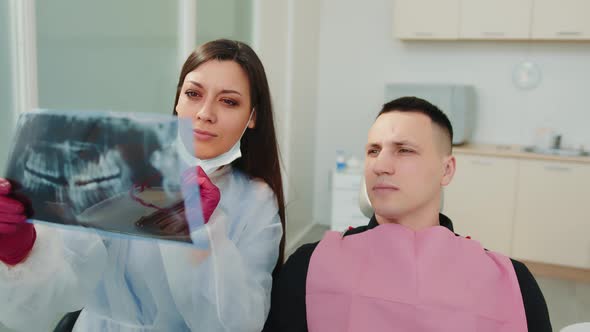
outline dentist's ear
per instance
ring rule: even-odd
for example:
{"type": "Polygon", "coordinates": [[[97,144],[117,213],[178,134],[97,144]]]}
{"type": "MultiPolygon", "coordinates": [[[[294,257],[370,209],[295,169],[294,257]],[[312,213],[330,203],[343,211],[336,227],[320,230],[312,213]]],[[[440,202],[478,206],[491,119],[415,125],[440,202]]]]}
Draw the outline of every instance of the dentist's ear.
{"type": "Polygon", "coordinates": [[[248,125],[247,127],[251,129],[255,128],[256,120],[256,109],[254,108],[252,108],[252,113],[249,120],[248,125]]]}

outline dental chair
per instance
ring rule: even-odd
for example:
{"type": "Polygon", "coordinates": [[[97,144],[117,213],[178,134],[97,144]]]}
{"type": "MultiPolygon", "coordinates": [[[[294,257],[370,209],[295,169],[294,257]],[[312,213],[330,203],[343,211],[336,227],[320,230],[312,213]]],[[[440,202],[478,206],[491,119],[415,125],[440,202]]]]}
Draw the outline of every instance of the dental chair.
{"type": "Polygon", "coordinates": [[[590,322],[585,322],[587,323],[578,323],[571,325],[567,326],[560,330],[560,332],[586,332],[590,331],[590,322]]]}
{"type": "Polygon", "coordinates": [[[81,312],[81,310],[77,311],[68,313],[59,321],[54,330],[54,332],[70,332],[72,331],[76,321],[81,312]]]}

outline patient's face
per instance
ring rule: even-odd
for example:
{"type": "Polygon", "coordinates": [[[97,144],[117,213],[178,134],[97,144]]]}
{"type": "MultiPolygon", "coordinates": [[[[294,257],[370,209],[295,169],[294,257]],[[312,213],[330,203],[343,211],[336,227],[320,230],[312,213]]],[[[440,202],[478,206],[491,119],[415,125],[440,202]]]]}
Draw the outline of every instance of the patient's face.
{"type": "Polygon", "coordinates": [[[429,117],[420,113],[410,112],[397,112],[393,111],[379,116],[369,131],[366,149],[365,170],[365,176],[368,195],[376,215],[388,219],[399,219],[417,211],[423,207],[439,203],[441,186],[446,184],[445,168],[449,157],[438,140],[444,139],[440,129],[434,125],[429,117]]]}

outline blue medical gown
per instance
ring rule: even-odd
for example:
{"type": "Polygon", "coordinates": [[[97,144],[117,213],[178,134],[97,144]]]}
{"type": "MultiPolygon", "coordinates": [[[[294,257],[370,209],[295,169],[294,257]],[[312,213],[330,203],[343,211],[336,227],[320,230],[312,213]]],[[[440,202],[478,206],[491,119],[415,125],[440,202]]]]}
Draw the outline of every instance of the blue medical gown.
{"type": "Polygon", "coordinates": [[[271,273],[277,261],[282,230],[275,195],[267,184],[260,180],[252,179],[228,165],[210,175],[211,181],[221,190],[221,199],[208,224],[191,234],[195,243],[206,244],[205,251],[169,242],[102,237],[97,234],[36,225],[38,236],[34,248],[25,262],[11,268],[0,263],[0,297],[3,301],[0,313],[0,322],[9,327],[24,331],[48,331],[61,313],[83,309],[73,331],[115,331],[261,331],[270,307],[271,273]]]}

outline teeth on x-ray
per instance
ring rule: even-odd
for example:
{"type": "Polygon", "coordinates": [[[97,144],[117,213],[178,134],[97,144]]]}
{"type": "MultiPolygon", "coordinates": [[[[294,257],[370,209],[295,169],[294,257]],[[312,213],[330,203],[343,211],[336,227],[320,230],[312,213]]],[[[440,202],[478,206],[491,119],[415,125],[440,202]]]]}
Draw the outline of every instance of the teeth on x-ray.
{"type": "Polygon", "coordinates": [[[98,145],[85,142],[68,142],[63,143],[41,142],[27,148],[25,163],[24,185],[34,191],[42,191],[49,188],[55,191],[60,202],[69,202],[77,213],[90,206],[125,190],[122,178],[125,172],[122,159],[118,151],[113,149],[102,153],[98,145]]]}

